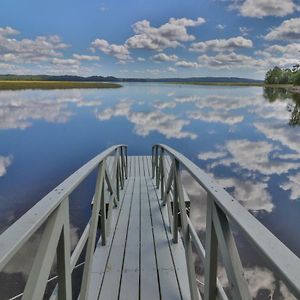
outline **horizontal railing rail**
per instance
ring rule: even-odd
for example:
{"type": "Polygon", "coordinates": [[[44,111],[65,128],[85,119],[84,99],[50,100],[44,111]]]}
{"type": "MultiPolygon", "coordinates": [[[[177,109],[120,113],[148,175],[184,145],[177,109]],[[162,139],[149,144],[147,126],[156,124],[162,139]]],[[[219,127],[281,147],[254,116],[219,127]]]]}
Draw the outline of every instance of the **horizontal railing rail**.
{"type": "Polygon", "coordinates": [[[96,243],[98,224],[101,223],[101,244],[105,246],[107,234],[109,234],[112,207],[117,207],[119,200],[119,191],[124,187],[124,182],[127,177],[127,145],[117,145],[111,147],[92,159],[75,172],[42,199],[0,235],[0,271],[2,271],[20,249],[43,225],[44,227],[40,243],[21,299],[36,300],[43,299],[55,254],[57,259],[57,284],[50,299],[72,299],[71,280],[71,275],[82,252],[85,247],[84,265],[79,298],[82,300],[87,298],[90,278],[93,255],[96,243]],[[76,188],[96,169],[98,171],[91,216],[71,255],[70,238],[69,197],[76,188]],[[112,169],[109,173],[107,160],[110,156],[113,160],[112,169]],[[108,203],[108,215],[106,215],[106,203],[108,203]]]}
{"type": "Polygon", "coordinates": [[[268,264],[281,278],[296,297],[300,299],[300,259],[278,239],[237,201],[210,177],[197,166],[183,155],[175,150],[165,145],[157,144],[152,147],[152,176],[156,181],[156,186],[160,189],[162,204],[167,206],[170,224],[174,242],[178,242],[178,235],[180,231],[185,249],[191,294],[192,299],[199,299],[200,296],[196,287],[195,270],[192,253],[192,244],[204,266],[204,299],[228,299],[217,277],[218,253],[219,249],[229,282],[229,291],[232,299],[252,299],[244,276],[244,272],[229,221],[234,223],[239,231],[250,243],[253,247],[264,259],[268,264]],[[186,170],[192,177],[207,193],[206,230],[205,249],[198,237],[195,229],[186,212],[185,198],[188,197],[181,181],[181,175],[182,169],[186,170]],[[177,216],[180,212],[181,229],[179,230],[177,216]],[[167,168],[167,158],[169,161],[169,168],[167,168]]]}

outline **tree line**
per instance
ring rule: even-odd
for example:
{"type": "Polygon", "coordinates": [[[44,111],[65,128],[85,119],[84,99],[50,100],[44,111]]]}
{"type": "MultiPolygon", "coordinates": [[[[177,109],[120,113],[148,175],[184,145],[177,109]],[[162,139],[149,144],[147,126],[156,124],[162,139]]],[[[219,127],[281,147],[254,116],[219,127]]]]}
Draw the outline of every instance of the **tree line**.
{"type": "Polygon", "coordinates": [[[277,66],[276,66],[268,71],[265,76],[265,83],[268,84],[289,84],[300,85],[300,61],[299,63],[294,65],[291,69],[289,68],[281,68],[277,66]]]}

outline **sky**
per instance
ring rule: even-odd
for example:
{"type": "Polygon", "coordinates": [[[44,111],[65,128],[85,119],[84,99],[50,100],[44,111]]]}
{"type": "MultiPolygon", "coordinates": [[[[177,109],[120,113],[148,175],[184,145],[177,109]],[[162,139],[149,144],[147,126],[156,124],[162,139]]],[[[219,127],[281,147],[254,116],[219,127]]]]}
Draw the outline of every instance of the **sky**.
{"type": "Polygon", "coordinates": [[[24,1],[12,0],[0,0],[0,74],[49,74],[53,75],[66,74],[87,76],[94,75],[125,77],[152,77],[233,76],[263,79],[266,71],[276,65],[283,67],[290,67],[300,59],[300,0],[134,0],[112,0],[103,2],[94,0],[56,0],[48,1],[28,0],[24,1]]]}

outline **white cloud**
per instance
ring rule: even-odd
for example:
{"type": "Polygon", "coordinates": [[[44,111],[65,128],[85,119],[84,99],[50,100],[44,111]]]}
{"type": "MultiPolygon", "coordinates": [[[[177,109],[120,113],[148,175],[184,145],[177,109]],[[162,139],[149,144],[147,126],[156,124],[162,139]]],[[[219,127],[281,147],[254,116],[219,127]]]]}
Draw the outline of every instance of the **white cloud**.
{"type": "Polygon", "coordinates": [[[20,32],[15,29],[12,28],[8,26],[4,28],[1,28],[0,26],[0,36],[4,37],[5,36],[16,35],[20,33],[20,32]]]}
{"type": "Polygon", "coordinates": [[[137,135],[144,136],[148,136],[151,132],[156,131],[162,134],[167,138],[177,138],[175,139],[186,138],[194,139],[198,136],[192,132],[184,131],[183,127],[189,124],[189,121],[181,119],[178,119],[175,115],[171,114],[167,114],[160,111],[138,112],[132,111],[132,102],[128,101],[122,101],[114,107],[106,109],[102,111],[95,111],[96,117],[100,120],[108,120],[115,116],[123,116],[127,118],[130,122],[134,124],[134,131],[137,135]]]}
{"type": "Polygon", "coordinates": [[[68,104],[73,104],[77,106],[100,106],[102,101],[95,99],[91,101],[82,99],[81,93],[77,90],[72,90],[58,91],[54,90],[48,91],[33,91],[27,90],[22,92],[22,94],[16,91],[2,91],[0,95],[0,129],[25,129],[31,126],[34,121],[41,120],[48,122],[61,123],[67,122],[74,113],[73,113],[68,104]]]}
{"type": "Polygon", "coordinates": [[[78,65],[78,60],[74,59],[57,58],[53,58],[52,62],[54,63],[52,64],[56,64],[68,66],[78,65]]]}
{"type": "Polygon", "coordinates": [[[244,116],[238,115],[234,115],[231,113],[224,111],[220,111],[214,110],[209,112],[199,111],[193,111],[187,112],[188,117],[192,119],[205,121],[208,122],[225,123],[223,124],[233,125],[237,124],[243,121],[244,120],[244,116]]]}
{"type": "Polygon", "coordinates": [[[291,194],[290,197],[293,201],[294,200],[300,199],[300,173],[298,173],[294,175],[287,176],[288,180],[281,184],[280,186],[284,191],[290,190],[291,194]]]}
{"type": "Polygon", "coordinates": [[[127,60],[131,59],[129,50],[128,49],[126,45],[109,44],[106,40],[102,39],[97,39],[92,42],[92,51],[99,50],[105,53],[106,54],[111,55],[115,57],[121,61],[127,60]]]}
{"type": "Polygon", "coordinates": [[[272,124],[268,123],[256,122],[253,124],[255,128],[265,135],[267,138],[271,140],[280,142],[282,145],[287,147],[291,150],[297,152],[295,153],[300,153],[300,147],[299,149],[300,141],[300,132],[298,128],[293,128],[283,125],[282,122],[274,123],[272,124]]]}
{"type": "MultiPolygon", "coordinates": [[[[300,41],[300,18],[291,18],[293,19],[286,20],[281,23],[278,27],[272,29],[265,37],[266,40],[281,40],[300,41]]],[[[284,3],[283,0],[282,3],[284,3]]]]}
{"type": "Polygon", "coordinates": [[[245,208],[254,212],[263,211],[270,212],[274,209],[274,204],[272,203],[272,199],[267,189],[268,187],[266,183],[260,182],[253,182],[249,180],[241,180],[237,178],[215,178],[215,179],[222,187],[227,188],[234,188],[234,191],[231,193],[233,197],[241,203],[245,208]]]}
{"type": "Polygon", "coordinates": [[[83,55],[77,54],[73,54],[73,57],[78,60],[89,61],[98,61],[100,59],[99,56],[83,55]]]}
{"type": "Polygon", "coordinates": [[[174,102],[169,102],[163,101],[165,102],[158,102],[154,103],[154,105],[153,106],[158,109],[162,110],[163,109],[170,108],[174,108],[176,107],[176,103],[174,102]]]}
{"type": "Polygon", "coordinates": [[[61,57],[64,55],[59,51],[68,47],[68,44],[62,43],[60,37],[56,35],[50,36],[39,36],[34,39],[20,39],[12,38],[9,36],[18,34],[18,31],[10,27],[6,27],[4,28],[0,28],[0,61],[10,61],[14,63],[34,63],[47,61],[51,58],[56,57],[61,57]]]}
{"type": "Polygon", "coordinates": [[[177,71],[177,69],[172,67],[168,67],[167,71],[168,70],[170,72],[176,73],[177,71]]]}
{"type": "Polygon", "coordinates": [[[234,53],[236,52],[233,52],[229,53],[221,53],[214,56],[203,55],[198,57],[198,61],[200,66],[207,66],[213,68],[225,68],[229,69],[233,67],[238,68],[255,68],[253,69],[261,68],[265,68],[266,64],[262,59],[256,59],[250,56],[239,54],[234,53]]]}
{"type": "Polygon", "coordinates": [[[184,18],[178,19],[170,18],[168,22],[164,24],[159,27],[151,27],[149,20],[144,20],[136,22],[132,27],[135,33],[135,35],[129,38],[125,43],[128,48],[141,49],[148,49],[152,50],[161,51],[167,48],[175,48],[179,46],[182,42],[186,42],[194,40],[196,38],[192,35],[188,34],[187,27],[193,27],[198,26],[204,23],[206,21],[200,17],[195,20],[184,18]]]}
{"type": "Polygon", "coordinates": [[[145,61],[145,58],[141,57],[138,57],[137,60],[143,62],[145,61]]]}
{"type": "Polygon", "coordinates": [[[171,55],[168,55],[164,53],[159,53],[153,56],[153,58],[154,60],[164,62],[177,61],[178,59],[178,58],[175,54],[171,55]]]}
{"type": "Polygon", "coordinates": [[[208,40],[203,42],[193,43],[191,46],[190,51],[200,52],[213,51],[218,52],[229,51],[233,51],[240,48],[250,48],[254,47],[252,41],[241,36],[236,36],[238,37],[234,37],[227,39],[220,39],[208,40]]]}
{"type": "Polygon", "coordinates": [[[179,67],[186,68],[198,68],[200,67],[198,63],[196,62],[191,62],[183,60],[179,61],[174,64],[179,67]]]}
{"type": "Polygon", "coordinates": [[[11,165],[12,161],[12,156],[0,156],[0,177],[5,175],[7,172],[7,168],[11,165]]]}
{"type": "Polygon", "coordinates": [[[292,13],[296,11],[297,7],[293,1],[293,0],[247,0],[243,1],[235,1],[231,8],[238,10],[242,16],[248,17],[252,17],[261,18],[268,16],[273,16],[282,17],[292,13]]]}
{"type": "Polygon", "coordinates": [[[224,30],[226,26],[227,25],[219,24],[215,27],[220,30],[224,30]]]}
{"type": "Polygon", "coordinates": [[[250,31],[251,31],[253,30],[249,28],[244,26],[243,26],[239,27],[239,29],[240,33],[244,36],[247,36],[248,35],[250,31]]]}
{"type": "Polygon", "coordinates": [[[231,158],[221,159],[217,164],[225,165],[229,166],[233,164],[238,164],[241,168],[246,169],[252,172],[258,172],[265,175],[270,175],[287,173],[291,170],[300,168],[300,164],[274,160],[270,160],[270,153],[275,150],[275,146],[265,141],[251,141],[244,139],[240,140],[233,140],[226,142],[224,147],[228,152],[231,156],[231,158]]]}
{"type": "Polygon", "coordinates": [[[223,157],[227,156],[227,152],[225,151],[207,151],[209,152],[205,152],[199,153],[197,157],[202,160],[213,160],[221,158],[225,158],[223,157]]]}

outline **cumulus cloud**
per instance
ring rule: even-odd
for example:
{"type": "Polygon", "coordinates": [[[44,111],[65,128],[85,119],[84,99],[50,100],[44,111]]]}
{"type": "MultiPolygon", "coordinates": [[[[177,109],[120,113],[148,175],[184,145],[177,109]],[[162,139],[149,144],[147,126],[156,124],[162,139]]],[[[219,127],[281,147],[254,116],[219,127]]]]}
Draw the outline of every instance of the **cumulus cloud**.
{"type": "Polygon", "coordinates": [[[175,65],[179,67],[186,68],[198,68],[200,67],[198,63],[197,62],[193,62],[182,60],[175,63],[175,65]]]}
{"type": "Polygon", "coordinates": [[[297,10],[297,7],[293,0],[283,0],[285,1],[279,0],[246,0],[244,1],[235,1],[231,6],[232,9],[237,9],[241,15],[247,17],[251,17],[262,18],[268,16],[273,16],[282,17],[290,14],[297,10]]]}
{"type": "Polygon", "coordinates": [[[108,108],[102,111],[97,110],[95,113],[96,117],[100,120],[108,120],[115,116],[123,116],[127,118],[129,122],[134,123],[134,131],[137,135],[144,136],[148,136],[151,132],[156,131],[162,134],[167,138],[177,138],[175,139],[186,138],[194,139],[198,136],[196,134],[188,131],[183,130],[184,126],[188,125],[189,121],[181,119],[178,119],[175,115],[171,114],[167,114],[160,111],[141,112],[137,112],[132,110],[132,102],[128,101],[122,101],[114,107],[108,108]]]}
{"type": "Polygon", "coordinates": [[[274,204],[272,203],[272,199],[267,189],[268,187],[266,183],[262,182],[254,182],[250,180],[241,180],[237,178],[230,178],[232,177],[224,178],[220,178],[214,177],[217,182],[224,188],[229,188],[233,189],[233,192],[230,192],[234,198],[240,202],[245,208],[254,212],[263,211],[270,212],[274,209],[274,204]]]}
{"type": "Polygon", "coordinates": [[[48,61],[49,59],[55,57],[61,57],[64,55],[59,51],[68,47],[68,45],[62,42],[59,36],[55,35],[49,36],[39,36],[34,39],[22,39],[10,38],[10,36],[18,34],[18,31],[10,27],[6,27],[4,28],[0,28],[0,60],[5,61],[10,61],[16,63],[27,63],[48,61]]]}
{"type": "Polygon", "coordinates": [[[34,121],[41,120],[48,122],[61,123],[67,122],[74,113],[68,104],[73,104],[77,106],[97,106],[101,105],[101,101],[95,99],[91,101],[82,99],[80,92],[75,90],[55,91],[28,91],[30,90],[22,92],[22,95],[16,91],[2,91],[0,95],[0,129],[25,129],[31,126],[34,121]]]}
{"type": "Polygon", "coordinates": [[[169,108],[174,108],[176,107],[176,103],[174,102],[169,102],[163,101],[165,102],[158,102],[154,103],[154,105],[153,106],[158,109],[162,109],[160,110],[164,109],[169,108]]]}
{"type": "Polygon", "coordinates": [[[73,54],[73,57],[78,60],[89,61],[98,61],[100,59],[99,56],[89,55],[83,55],[77,54],[73,54]]]}
{"type": "Polygon", "coordinates": [[[168,55],[164,53],[159,53],[155,55],[154,54],[153,58],[155,61],[168,62],[173,61],[177,61],[178,59],[178,58],[175,54],[171,55],[168,55]]]}
{"type": "Polygon", "coordinates": [[[268,139],[279,142],[284,146],[288,147],[291,150],[297,153],[300,153],[299,145],[300,143],[300,132],[297,128],[293,128],[287,127],[280,122],[272,123],[274,124],[260,122],[256,122],[252,125],[254,125],[256,129],[265,135],[268,139]]]}
{"type": "Polygon", "coordinates": [[[12,156],[0,156],[0,177],[5,175],[7,172],[7,168],[11,165],[12,161],[12,156]]]}
{"type": "Polygon", "coordinates": [[[135,34],[127,40],[125,44],[128,48],[139,49],[148,49],[152,50],[161,51],[167,48],[175,48],[179,46],[183,42],[193,41],[196,38],[192,35],[188,34],[187,27],[193,27],[198,26],[204,23],[206,21],[200,17],[195,20],[184,18],[178,19],[170,18],[168,22],[164,24],[159,27],[155,27],[151,26],[149,21],[145,20],[139,21],[132,25],[135,34]]]}
{"type": "MultiPolygon", "coordinates": [[[[264,175],[271,175],[278,174],[278,175],[289,172],[291,170],[300,168],[300,164],[295,162],[291,163],[290,162],[274,160],[270,158],[270,153],[276,149],[274,145],[265,141],[251,141],[244,139],[240,140],[231,140],[226,142],[224,146],[223,151],[227,151],[230,157],[221,159],[211,164],[212,167],[219,165],[225,166],[238,165],[241,169],[245,169],[251,172],[258,172],[264,175]]],[[[202,155],[206,155],[203,152],[202,155]]]]}
{"type": "Polygon", "coordinates": [[[283,190],[287,191],[288,189],[291,193],[290,197],[292,200],[296,200],[300,198],[300,173],[298,173],[294,175],[287,176],[288,180],[281,184],[280,186],[283,190]]]}
{"type": "Polygon", "coordinates": [[[170,72],[176,73],[177,71],[177,69],[172,67],[168,67],[167,71],[168,70],[170,72]]]}
{"type": "Polygon", "coordinates": [[[121,61],[127,60],[131,59],[130,53],[126,45],[123,45],[111,44],[105,40],[103,39],[97,39],[92,42],[92,51],[100,50],[106,54],[111,55],[115,57],[121,61]]]}
{"type": "Polygon", "coordinates": [[[234,125],[240,123],[244,120],[244,116],[238,115],[234,115],[225,111],[219,111],[215,110],[213,111],[208,112],[200,111],[193,111],[187,112],[188,117],[192,119],[205,121],[208,122],[221,123],[230,125],[234,125]]]}
{"type": "Polygon", "coordinates": [[[200,153],[199,153],[197,157],[202,160],[213,160],[225,157],[226,155],[227,157],[227,153],[228,152],[220,150],[222,151],[211,151],[200,153]]]}
{"type": "Polygon", "coordinates": [[[200,66],[207,66],[213,68],[230,68],[234,67],[237,68],[265,68],[266,65],[264,61],[260,59],[256,59],[250,56],[239,54],[234,53],[236,52],[232,52],[230,53],[221,53],[214,56],[203,55],[198,57],[198,61],[200,66]]]}
{"type": "Polygon", "coordinates": [[[226,26],[227,25],[219,24],[215,27],[220,30],[224,30],[226,26]]]}
{"type": "MultiPolygon", "coordinates": [[[[265,37],[266,40],[282,40],[295,41],[299,41],[300,39],[300,18],[291,18],[291,19],[283,21],[278,27],[272,29],[265,37]]],[[[286,3],[284,2],[282,1],[282,3],[286,3]]]]}
{"type": "Polygon", "coordinates": [[[218,52],[229,51],[233,51],[240,48],[250,48],[254,47],[252,41],[241,36],[236,36],[238,37],[234,37],[227,39],[220,39],[208,40],[203,42],[193,43],[191,46],[190,51],[198,52],[202,52],[213,51],[218,52]]]}

